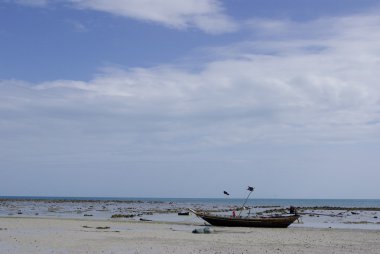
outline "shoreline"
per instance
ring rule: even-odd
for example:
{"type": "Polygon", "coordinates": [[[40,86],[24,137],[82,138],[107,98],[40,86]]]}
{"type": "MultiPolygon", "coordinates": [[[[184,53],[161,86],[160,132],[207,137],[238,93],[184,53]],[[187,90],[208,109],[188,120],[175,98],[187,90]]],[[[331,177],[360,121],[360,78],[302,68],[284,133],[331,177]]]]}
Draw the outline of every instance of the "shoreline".
{"type": "MultiPolygon", "coordinates": [[[[156,225],[154,224],[163,225],[171,225],[188,226],[203,227],[224,228],[231,229],[236,227],[225,227],[213,226],[202,221],[196,222],[169,221],[163,221],[153,220],[149,221],[143,220],[126,220],[122,219],[100,218],[77,218],[46,216],[35,217],[27,216],[0,216],[0,221],[1,219],[30,220],[49,220],[70,221],[87,222],[122,223],[156,225]]],[[[319,227],[305,226],[301,223],[293,223],[286,229],[302,229],[309,230],[307,229],[324,230],[335,230],[359,231],[380,232],[380,228],[364,228],[342,227],[319,227]]],[[[261,227],[256,229],[262,229],[261,227]]]]}
{"type": "MultiPolygon", "coordinates": [[[[90,218],[86,217],[76,218],[66,217],[44,216],[35,217],[29,216],[0,216],[0,219],[27,219],[34,220],[32,219],[40,220],[55,220],[70,221],[107,222],[140,224],[141,223],[151,224],[170,225],[195,226],[202,227],[206,226],[215,227],[210,225],[202,220],[196,221],[174,221],[146,220],[136,220],[128,219],[130,220],[123,219],[101,218],[90,218]]],[[[323,229],[332,230],[342,230],[365,231],[378,231],[380,234],[380,227],[378,222],[375,227],[362,227],[355,223],[348,223],[344,226],[340,227],[336,225],[329,225],[321,226],[321,224],[311,225],[304,225],[304,222],[299,223],[295,222],[288,227],[290,229],[294,228],[301,229],[308,229],[325,230],[323,229]],[[346,225],[352,225],[350,227],[346,225]],[[356,225],[358,227],[352,227],[356,225]]],[[[362,223],[368,226],[372,224],[362,223]]]]}
{"type": "Polygon", "coordinates": [[[236,228],[214,227],[214,234],[192,234],[192,230],[200,227],[196,225],[187,225],[165,222],[166,223],[131,221],[95,220],[64,218],[8,218],[0,217],[0,251],[5,254],[16,253],[22,254],[27,253],[132,253],[267,253],[350,253],[377,253],[380,248],[380,231],[368,230],[304,228],[294,227],[283,229],[253,228],[236,228]]]}
{"type": "MultiPolygon", "coordinates": [[[[221,204],[209,203],[189,203],[156,201],[128,200],[121,201],[99,200],[95,201],[77,200],[62,200],[58,201],[49,199],[39,200],[30,199],[12,200],[5,201],[0,199],[0,216],[4,217],[35,218],[45,217],[46,218],[69,218],[95,220],[109,220],[114,217],[121,221],[146,220],[159,221],[173,223],[197,223],[202,221],[192,214],[188,216],[178,216],[178,213],[192,209],[229,216],[234,210],[241,209],[239,206],[226,202],[221,204]]],[[[308,207],[298,207],[297,210],[301,217],[302,224],[292,224],[293,227],[320,228],[350,228],[361,229],[380,230],[380,208],[374,207],[349,207],[327,206],[310,206],[308,207]]],[[[243,211],[242,216],[246,216],[249,214],[255,216],[269,216],[277,214],[285,214],[290,212],[288,207],[277,205],[264,206],[260,205],[248,206],[248,210],[243,211]]]]}

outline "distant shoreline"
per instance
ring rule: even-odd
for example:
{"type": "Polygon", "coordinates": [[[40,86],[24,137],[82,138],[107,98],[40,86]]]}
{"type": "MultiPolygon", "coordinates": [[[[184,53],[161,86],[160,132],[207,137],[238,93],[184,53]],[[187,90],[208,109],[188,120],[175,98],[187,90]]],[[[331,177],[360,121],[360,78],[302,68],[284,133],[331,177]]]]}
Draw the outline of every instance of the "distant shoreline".
{"type": "MultiPolygon", "coordinates": [[[[14,197],[16,198],[6,198],[0,197],[0,202],[30,202],[65,203],[94,203],[105,202],[124,203],[129,204],[149,202],[150,203],[156,203],[158,204],[168,202],[175,202],[173,198],[174,201],[150,200],[150,198],[144,198],[147,200],[141,199],[142,200],[136,199],[137,200],[125,198],[125,200],[119,199],[100,199],[96,198],[88,199],[84,198],[72,199],[69,197],[59,198],[53,197],[55,198],[41,198],[37,197],[23,198],[25,197],[20,198],[14,197]]],[[[347,210],[374,211],[380,211],[380,207],[351,207],[329,206],[299,206],[297,207],[305,209],[324,210],[347,210]]],[[[281,205],[267,205],[269,206],[262,205],[252,206],[255,208],[272,208],[281,207],[281,205]]],[[[172,200],[173,199],[168,198],[164,199],[172,200]]]]}
{"type": "MultiPolygon", "coordinates": [[[[89,202],[105,202],[128,203],[141,203],[145,202],[156,203],[168,203],[172,202],[174,203],[201,204],[230,205],[236,205],[238,206],[242,204],[244,200],[243,198],[168,198],[146,197],[71,197],[39,196],[0,196],[0,202],[55,202],[59,203],[70,202],[74,203],[89,202]]],[[[328,209],[332,208],[351,209],[357,209],[361,208],[370,209],[380,209],[380,199],[284,199],[262,198],[253,198],[249,199],[247,205],[257,207],[269,207],[273,206],[286,207],[291,206],[309,208],[324,208],[328,209]]]]}
{"type": "MultiPolygon", "coordinates": [[[[0,200],[5,199],[54,199],[59,200],[64,199],[64,200],[68,199],[73,200],[224,200],[228,199],[237,200],[245,200],[245,198],[225,197],[148,197],[150,196],[144,197],[139,197],[127,196],[123,197],[101,196],[38,196],[30,195],[32,196],[20,195],[1,195],[0,200]]],[[[380,198],[264,198],[254,197],[254,194],[251,199],[258,200],[319,200],[319,201],[323,200],[332,201],[342,200],[351,201],[360,201],[358,200],[367,201],[379,201],[380,203],[380,198]]]]}

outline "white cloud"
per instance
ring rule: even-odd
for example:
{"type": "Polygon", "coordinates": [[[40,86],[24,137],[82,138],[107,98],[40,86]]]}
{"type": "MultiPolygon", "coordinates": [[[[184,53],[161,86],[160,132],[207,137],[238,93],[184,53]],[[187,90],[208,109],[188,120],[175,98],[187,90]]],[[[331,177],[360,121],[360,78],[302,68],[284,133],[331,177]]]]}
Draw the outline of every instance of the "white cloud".
{"type": "MultiPolygon", "coordinates": [[[[238,25],[232,18],[225,14],[222,5],[219,0],[64,0],[60,1],[46,0],[15,0],[13,3],[24,5],[42,7],[59,3],[69,3],[76,8],[83,9],[87,9],[105,12],[116,15],[141,21],[156,23],[172,28],[184,30],[185,29],[198,29],[211,34],[217,34],[237,31],[238,25]]],[[[83,25],[77,22],[72,22],[75,28],[82,32],[85,28],[83,25]]],[[[13,2],[8,0],[6,2],[13,2]]]]}
{"type": "Polygon", "coordinates": [[[233,20],[223,13],[223,9],[219,1],[215,0],[69,0],[77,7],[85,9],[89,9],[106,12],[117,15],[150,22],[155,22],[170,27],[179,29],[196,28],[209,33],[221,33],[234,31],[237,29],[237,25],[233,20]]]}
{"type": "MultiPolygon", "coordinates": [[[[201,70],[196,72],[169,66],[159,66],[150,69],[138,68],[125,70],[108,68],[89,81],[49,81],[39,84],[19,84],[23,91],[10,89],[9,81],[3,81],[1,105],[13,106],[13,120],[2,117],[9,127],[14,121],[20,130],[39,131],[56,139],[55,130],[62,129],[63,134],[79,138],[85,143],[92,144],[94,137],[107,143],[138,151],[154,150],[158,147],[169,150],[197,150],[210,147],[220,147],[244,144],[275,143],[378,142],[380,137],[380,89],[378,84],[380,64],[380,24],[380,17],[372,15],[326,20],[322,26],[319,20],[309,24],[312,30],[301,38],[284,34],[275,42],[267,37],[270,31],[259,41],[251,41],[223,48],[223,52],[216,60],[203,64],[201,70]],[[316,36],[317,28],[322,31],[322,36],[316,36]],[[52,130],[46,131],[45,126],[50,126],[52,130]]],[[[288,30],[297,29],[300,25],[286,23],[278,26],[290,26],[288,30]]]]}

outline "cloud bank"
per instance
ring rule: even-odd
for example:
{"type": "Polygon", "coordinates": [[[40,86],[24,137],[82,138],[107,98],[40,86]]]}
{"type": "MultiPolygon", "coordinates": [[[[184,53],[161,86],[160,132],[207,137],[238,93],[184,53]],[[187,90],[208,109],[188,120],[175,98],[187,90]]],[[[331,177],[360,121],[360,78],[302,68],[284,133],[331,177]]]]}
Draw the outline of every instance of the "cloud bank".
{"type": "Polygon", "coordinates": [[[261,40],[250,41],[213,50],[216,59],[202,64],[200,71],[191,71],[168,65],[151,68],[116,69],[106,68],[89,81],[58,80],[35,84],[7,80],[1,81],[1,128],[2,138],[11,137],[18,139],[46,138],[47,142],[63,143],[80,139],[85,147],[100,142],[132,152],[156,150],[158,146],[164,151],[193,151],[205,149],[264,143],[283,144],[305,143],[378,142],[380,138],[380,90],[379,86],[380,52],[380,15],[361,15],[313,22],[302,28],[310,33],[302,33],[302,38],[293,34],[301,25],[287,22],[276,21],[280,26],[286,27],[290,32],[273,41],[273,27],[259,29],[265,29],[261,40]]]}
{"type": "Polygon", "coordinates": [[[13,3],[25,5],[42,7],[59,3],[62,3],[72,7],[84,10],[91,10],[105,12],[110,14],[133,19],[145,22],[149,22],[163,25],[167,27],[181,30],[190,29],[197,29],[210,34],[218,34],[232,32],[238,30],[238,24],[232,18],[225,14],[221,3],[217,0],[65,0],[61,1],[35,0],[18,0],[13,3]]]}
{"type": "Polygon", "coordinates": [[[227,16],[223,13],[223,9],[220,2],[215,0],[186,0],[184,1],[172,0],[93,0],[70,0],[73,4],[79,8],[101,11],[121,16],[149,22],[155,22],[170,27],[179,29],[196,28],[208,33],[219,33],[230,32],[236,30],[237,26],[232,19],[227,16]]]}

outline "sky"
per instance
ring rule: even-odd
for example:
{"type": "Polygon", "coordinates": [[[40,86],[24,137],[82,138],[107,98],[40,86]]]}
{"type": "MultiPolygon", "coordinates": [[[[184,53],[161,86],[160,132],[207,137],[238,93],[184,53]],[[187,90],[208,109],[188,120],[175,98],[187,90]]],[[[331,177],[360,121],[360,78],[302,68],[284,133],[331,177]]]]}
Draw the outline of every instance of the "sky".
{"type": "Polygon", "coordinates": [[[235,198],[245,197],[247,186],[256,186],[253,198],[380,198],[380,42],[380,2],[372,0],[155,0],[0,0],[0,195],[132,197],[208,197],[223,198],[224,189],[235,198]]]}

